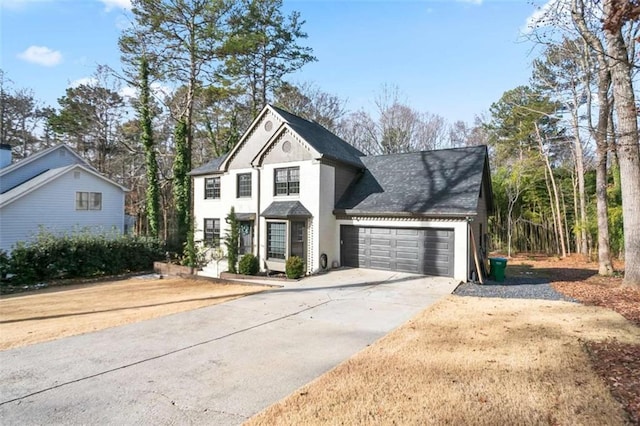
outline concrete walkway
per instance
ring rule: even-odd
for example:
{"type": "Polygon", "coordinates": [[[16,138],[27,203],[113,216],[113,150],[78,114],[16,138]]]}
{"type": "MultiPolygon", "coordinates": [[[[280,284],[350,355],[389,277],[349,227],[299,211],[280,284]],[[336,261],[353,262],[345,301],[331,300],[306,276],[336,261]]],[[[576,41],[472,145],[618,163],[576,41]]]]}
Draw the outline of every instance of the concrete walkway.
{"type": "Polygon", "coordinates": [[[286,284],[283,288],[269,291],[222,304],[87,334],[0,352],[0,423],[5,424],[213,424],[217,425],[238,424],[322,374],[405,322],[432,303],[453,291],[457,283],[450,279],[414,276],[409,274],[358,269],[344,269],[286,284]]]}

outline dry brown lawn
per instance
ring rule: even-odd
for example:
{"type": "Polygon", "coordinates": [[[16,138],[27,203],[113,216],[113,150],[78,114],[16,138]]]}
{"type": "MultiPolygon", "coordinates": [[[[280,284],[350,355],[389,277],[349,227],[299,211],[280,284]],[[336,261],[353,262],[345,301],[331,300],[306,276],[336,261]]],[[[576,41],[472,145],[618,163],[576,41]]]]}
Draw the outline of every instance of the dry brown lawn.
{"type": "Polygon", "coordinates": [[[583,343],[615,338],[620,343],[640,344],[640,329],[616,312],[599,307],[554,301],[480,298],[449,296],[357,355],[248,421],[249,425],[268,424],[472,424],[485,425],[508,424],[564,424],[620,425],[630,422],[621,405],[614,399],[604,383],[592,369],[583,343]]]}
{"type": "Polygon", "coordinates": [[[139,277],[121,281],[74,285],[50,288],[31,293],[22,293],[0,297],[0,350],[8,349],[94,331],[199,308],[224,302],[240,297],[262,291],[269,287],[219,283],[198,279],[170,278],[160,279],[139,277]]]}

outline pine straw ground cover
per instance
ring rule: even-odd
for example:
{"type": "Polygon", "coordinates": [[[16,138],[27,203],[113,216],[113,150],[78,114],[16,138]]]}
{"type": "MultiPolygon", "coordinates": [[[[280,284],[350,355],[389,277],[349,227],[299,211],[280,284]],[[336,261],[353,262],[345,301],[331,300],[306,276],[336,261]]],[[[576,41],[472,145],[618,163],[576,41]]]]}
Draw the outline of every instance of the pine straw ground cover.
{"type": "Polygon", "coordinates": [[[451,296],[426,310],[406,324],[326,374],[249,420],[248,424],[594,424],[602,425],[639,424],[638,400],[640,328],[638,322],[638,293],[621,288],[619,278],[603,279],[595,275],[594,266],[576,259],[555,261],[523,259],[511,262],[507,272],[543,273],[552,278],[556,289],[583,302],[585,305],[555,301],[465,297],[451,296]]]}
{"type": "MultiPolygon", "coordinates": [[[[550,279],[554,288],[558,291],[577,300],[586,305],[600,306],[617,312],[640,327],[640,289],[622,286],[623,263],[616,263],[617,274],[610,277],[598,276],[596,263],[586,261],[583,257],[574,255],[562,260],[557,258],[533,257],[518,258],[511,261],[516,268],[517,273],[527,273],[526,269],[532,268],[535,272],[550,279]]],[[[640,343],[622,343],[612,339],[604,341],[588,341],[584,343],[593,368],[607,384],[612,394],[625,408],[631,419],[632,423],[640,425],[640,343]]]]}

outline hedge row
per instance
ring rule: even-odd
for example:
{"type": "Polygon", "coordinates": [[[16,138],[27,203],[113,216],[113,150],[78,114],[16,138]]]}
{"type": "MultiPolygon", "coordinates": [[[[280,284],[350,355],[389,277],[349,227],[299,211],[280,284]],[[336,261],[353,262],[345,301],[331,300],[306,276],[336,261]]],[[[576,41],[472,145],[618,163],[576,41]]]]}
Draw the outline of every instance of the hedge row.
{"type": "Polygon", "coordinates": [[[22,284],[35,283],[53,279],[90,277],[148,270],[152,269],[154,261],[163,259],[165,251],[164,244],[160,240],[144,237],[83,234],[79,235],[58,237],[48,234],[40,234],[35,242],[27,243],[17,243],[7,260],[6,272],[13,275],[11,281],[22,284]]]}

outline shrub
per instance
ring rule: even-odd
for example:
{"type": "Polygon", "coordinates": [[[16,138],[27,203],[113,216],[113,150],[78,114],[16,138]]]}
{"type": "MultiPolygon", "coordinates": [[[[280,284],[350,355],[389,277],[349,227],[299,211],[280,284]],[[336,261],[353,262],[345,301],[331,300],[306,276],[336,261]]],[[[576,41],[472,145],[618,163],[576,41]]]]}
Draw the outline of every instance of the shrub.
{"type": "Polygon", "coordinates": [[[47,233],[41,233],[33,243],[18,243],[13,249],[8,264],[8,272],[14,275],[13,282],[28,284],[52,279],[89,277],[152,269],[153,261],[163,259],[164,247],[161,241],[153,238],[124,236],[82,234],[58,237],[47,233]]]}
{"type": "Polygon", "coordinates": [[[304,262],[300,257],[296,256],[292,256],[287,259],[286,264],[285,271],[287,278],[294,279],[301,278],[304,274],[304,262]]]}
{"type": "Polygon", "coordinates": [[[5,250],[0,250],[0,280],[5,278],[5,277],[9,270],[9,264],[10,258],[8,254],[5,250]]]}
{"type": "Polygon", "coordinates": [[[226,221],[230,226],[225,238],[225,244],[227,249],[228,269],[230,273],[237,273],[236,265],[238,261],[239,247],[239,223],[236,216],[234,207],[231,207],[230,211],[226,218],[226,221]]]}
{"type": "Polygon", "coordinates": [[[239,262],[238,269],[238,273],[245,275],[254,275],[258,273],[259,267],[259,262],[257,257],[250,253],[243,255],[239,262]]]}

